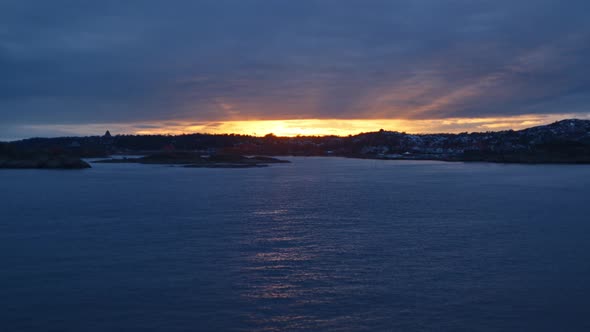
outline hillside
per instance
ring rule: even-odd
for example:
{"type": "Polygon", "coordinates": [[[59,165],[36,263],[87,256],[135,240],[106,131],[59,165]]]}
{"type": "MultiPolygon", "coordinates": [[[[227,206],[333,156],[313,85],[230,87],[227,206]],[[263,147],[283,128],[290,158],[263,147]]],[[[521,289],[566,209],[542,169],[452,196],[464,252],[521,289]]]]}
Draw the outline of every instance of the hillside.
{"type": "Polygon", "coordinates": [[[223,135],[195,134],[173,136],[159,135],[111,135],[84,137],[36,138],[9,143],[19,150],[49,151],[82,157],[100,157],[112,154],[142,154],[163,151],[189,151],[204,154],[278,155],[331,156],[390,159],[428,159],[454,161],[481,161],[537,163],[590,163],[590,120],[567,119],[547,125],[534,127],[517,131],[510,130],[506,131],[452,134],[410,134],[392,131],[381,131],[342,137],[335,136],[313,137],[278,137],[270,134],[264,137],[227,134],[223,135]]]}

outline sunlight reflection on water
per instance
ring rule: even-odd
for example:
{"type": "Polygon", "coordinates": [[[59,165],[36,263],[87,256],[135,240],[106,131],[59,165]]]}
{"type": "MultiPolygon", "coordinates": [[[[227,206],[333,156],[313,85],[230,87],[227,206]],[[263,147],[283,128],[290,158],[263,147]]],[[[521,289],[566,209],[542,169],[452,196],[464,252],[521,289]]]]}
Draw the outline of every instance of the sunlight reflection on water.
{"type": "MultiPolygon", "coordinates": [[[[362,274],[354,271],[357,267],[349,266],[337,267],[340,256],[346,254],[350,255],[360,248],[354,238],[355,234],[362,236],[363,232],[353,227],[362,219],[358,217],[331,216],[331,211],[322,210],[312,211],[298,204],[301,198],[296,186],[306,185],[307,181],[299,181],[297,185],[290,182],[278,184],[283,193],[280,197],[271,198],[281,203],[282,209],[271,209],[263,208],[253,212],[254,218],[248,219],[244,226],[247,242],[243,242],[244,246],[243,252],[249,253],[244,258],[240,286],[242,297],[253,306],[251,313],[247,318],[252,329],[258,331],[269,331],[289,329],[319,329],[333,327],[337,324],[353,319],[353,317],[339,315],[329,319],[321,313],[321,307],[337,305],[338,299],[353,294],[362,294],[368,287],[362,274]],[[342,242],[342,236],[351,236],[348,241],[342,242]],[[330,230],[336,223],[339,228],[330,230]],[[319,310],[307,310],[312,306],[319,310]]],[[[269,205],[276,206],[276,202],[269,205]]]]}

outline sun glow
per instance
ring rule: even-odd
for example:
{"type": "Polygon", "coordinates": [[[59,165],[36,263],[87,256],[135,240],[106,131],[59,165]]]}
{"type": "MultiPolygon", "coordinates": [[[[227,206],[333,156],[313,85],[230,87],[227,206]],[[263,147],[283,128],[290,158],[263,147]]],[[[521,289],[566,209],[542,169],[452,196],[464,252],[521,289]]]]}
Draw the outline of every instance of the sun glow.
{"type": "Polygon", "coordinates": [[[263,136],[271,133],[278,136],[292,137],[297,135],[308,136],[320,136],[333,135],[342,136],[353,135],[364,132],[371,132],[383,129],[389,131],[397,131],[411,133],[447,133],[495,131],[511,129],[517,130],[550,123],[568,118],[590,119],[590,113],[579,113],[575,114],[561,114],[527,115],[504,117],[472,118],[454,118],[419,120],[397,119],[307,119],[271,120],[208,121],[198,122],[184,120],[159,122],[86,124],[71,125],[48,125],[26,126],[28,130],[59,132],[62,135],[89,135],[102,134],[106,129],[110,129],[113,133],[150,135],[151,134],[168,134],[172,135],[198,133],[219,134],[237,134],[259,136],[263,136]]]}
{"type": "Polygon", "coordinates": [[[338,135],[339,136],[371,131],[378,130],[382,127],[393,128],[390,130],[398,130],[402,128],[402,124],[395,120],[350,120],[328,119],[303,119],[299,120],[265,120],[243,121],[232,121],[219,123],[214,126],[205,125],[189,126],[187,129],[192,132],[234,133],[262,136],[271,133],[278,136],[292,137],[297,135],[306,136],[338,135]]]}
{"type": "Polygon", "coordinates": [[[481,118],[457,118],[422,120],[384,119],[308,119],[274,120],[226,121],[217,122],[195,123],[176,126],[172,126],[136,131],[137,134],[160,134],[205,133],[220,134],[231,133],[258,136],[263,136],[271,133],[275,135],[288,137],[299,136],[320,136],[333,135],[342,136],[353,135],[364,132],[371,132],[383,129],[389,131],[396,131],[412,133],[450,133],[482,131],[515,130],[546,124],[568,118],[588,118],[588,115],[572,114],[561,114],[557,115],[531,115],[507,117],[481,118]]]}

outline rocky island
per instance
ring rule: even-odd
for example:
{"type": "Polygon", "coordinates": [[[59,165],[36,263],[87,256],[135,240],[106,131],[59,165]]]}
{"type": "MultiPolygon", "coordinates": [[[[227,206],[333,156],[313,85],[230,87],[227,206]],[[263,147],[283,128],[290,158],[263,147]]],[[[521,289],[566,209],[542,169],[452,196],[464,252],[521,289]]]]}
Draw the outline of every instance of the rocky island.
{"type": "Polygon", "coordinates": [[[77,157],[41,151],[24,151],[18,150],[5,144],[0,144],[0,169],[83,169],[92,167],[88,163],[77,157]]]}
{"type": "Polygon", "coordinates": [[[241,155],[227,154],[204,156],[199,153],[191,152],[160,152],[137,158],[114,158],[95,161],[97,163],[128,163],[151,164],[176,165],[192,168],[242,168],[265,167],[269,164],[282,163],[289,163],[289,161],[268,157],[262,156],[246,157],[241,155]]]}

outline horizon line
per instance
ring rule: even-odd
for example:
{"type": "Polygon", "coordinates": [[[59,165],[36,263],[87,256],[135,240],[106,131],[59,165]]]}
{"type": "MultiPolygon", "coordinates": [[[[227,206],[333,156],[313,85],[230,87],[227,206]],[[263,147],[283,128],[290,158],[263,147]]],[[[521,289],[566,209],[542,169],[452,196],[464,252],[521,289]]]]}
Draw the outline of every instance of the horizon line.
{"type": "Polygon", "coordinates": [[[30,128],[34,130],[53,128],[58,128],[59,135],[34,135],[27,137],[9,139],[3,138],[0,141],[7,142],[38,138],[83,137],[102,136],[108,130],[114,136],[137,135],[158,135],[169,136],[192,135],[237,135],[253,137],[263,137],[271,134],[279,138],[300,137],[344,137],[377,132],[381,131],[402,133],[414,135],[474,133],[497,132],[512,130],[521,130],[567,120],[590,120],[590,114],[559,114],[561,115],[529,116],[530,115],[502,118],[458,118],[427,120],[364,119],[302,119],[280,120],[255,120],[181,123],[177,121],[172,121],[147,124],[116,124],[112,123],[83,125],[40,125],[24,126],[23,129],[30,128]],[[253,127],[264,134],[252,133],[253,127]],[[426,130],[411,130],[419,127],[426,128],[426,130]],[[394,126],[382,126],[389,123],[394,126]],[[407,126],[411,122],[414,126],[407,126]],[[223,131],[224,127],[229,130],[223,131]],[[353,132],[355,128],[360,129],[353,132]]]}

